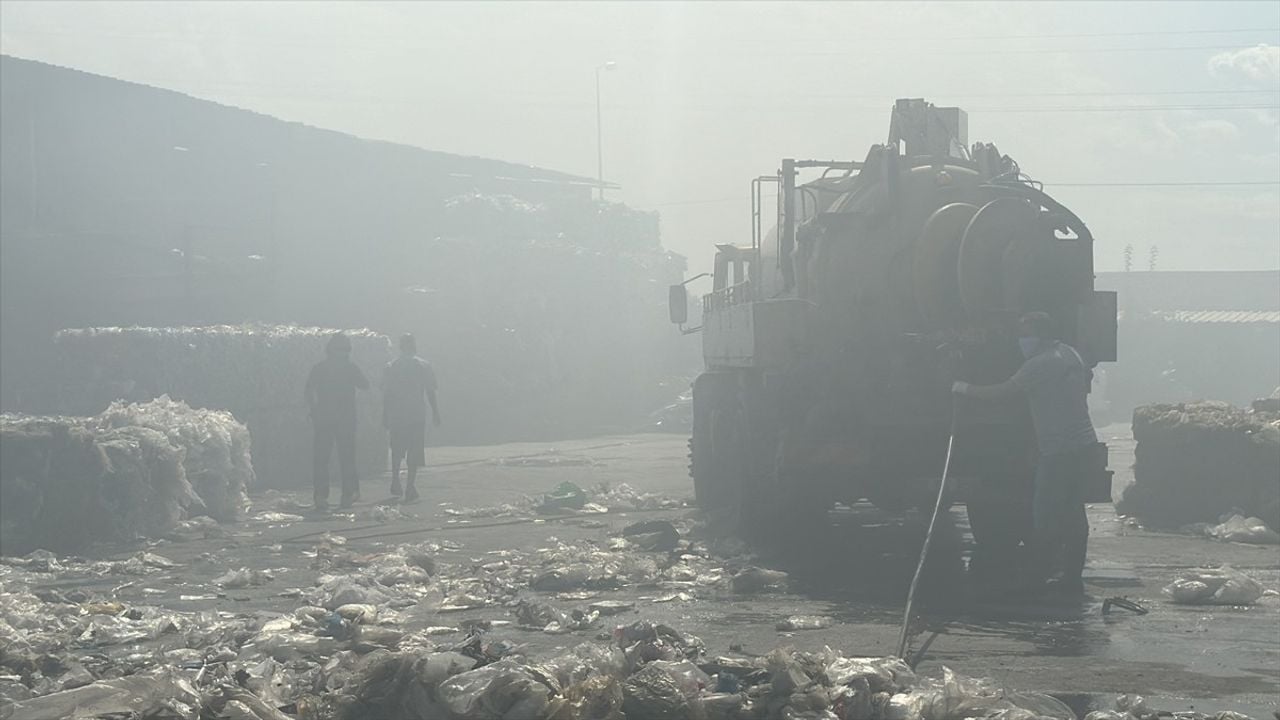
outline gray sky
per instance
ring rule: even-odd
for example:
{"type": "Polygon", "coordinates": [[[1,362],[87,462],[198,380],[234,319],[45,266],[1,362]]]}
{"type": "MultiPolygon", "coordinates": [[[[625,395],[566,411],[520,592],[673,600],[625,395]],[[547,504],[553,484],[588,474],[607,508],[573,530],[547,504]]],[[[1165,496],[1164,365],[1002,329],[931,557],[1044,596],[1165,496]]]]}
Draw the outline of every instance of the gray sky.
{"type": "Polygon", "coordinates": [[[1120,269],[1124,245],[1133,244],[1136,267],[1145,268],[1150,246],[1159,246],[1159,269],[1280,268],[1280,3],[1182,2],[1158,3],[646,3],[238,2],[197,3],[29,2],[6,0],[0,6],[0,52],[176,90],[307,124],[434,149],[528,163],[593,177],[596,168],[594,68],[610,60],[618,66],[603,75],[605,176],[624,188],[611,197],[662,213],[664,242],[704,270],[715,242],[750,242],[748,180],[775,171],[780,157],[859,158],[887,136],[888,109],[895,97],[919,97],[968,109],[970,141],[992,141],[1089,223],[1096,237],[1099,270],[1120,269]],[[1069,187],[1058,183],[1271,183],[1258,185],[1069,187]]]}

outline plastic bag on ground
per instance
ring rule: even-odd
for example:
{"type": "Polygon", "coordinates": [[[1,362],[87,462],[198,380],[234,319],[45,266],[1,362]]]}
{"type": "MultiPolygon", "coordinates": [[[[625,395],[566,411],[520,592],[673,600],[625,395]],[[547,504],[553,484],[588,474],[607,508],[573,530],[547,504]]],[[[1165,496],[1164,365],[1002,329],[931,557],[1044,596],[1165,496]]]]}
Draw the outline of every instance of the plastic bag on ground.
{"type": "Polygon", "coordinates": [[[755,567],[748,567],[733,576],[731,583],[733,591],[737,593],[746,594],[781,590],[785,589],[788,579],[787,573],[755,567]]]}
{"type": "Polygon", "coordinates": [[[677,680],[669,673],[658,667],[647,665],[626,680],[623,686],[624,699],[623,708],[627,720],[688,720],[694,713],[690,703],[677,680]]]}
{"type": "Polygon", "coordinates": [[[553,686],[554,681],[540,676],[532,669],[512,660],[501,660],[489,665],[450,677],[439,686],[438,696],[451,717],[460,720],[497,720],[542,717],[548,709],[553,693],[558,693],[559,688],[553,686]]]}
{"type": "Polygon", "coordinates": [[[824,678],[828,685],[837,686],[848,685],[859,679],[866,680],[871,691],[878,692],[898,693],[915,684],[916,675],[902,659],[894,657],[872,658],[845,658],[827,649],[828,658],[823,672],[824,678]]]}
{"type": "Polygon", "coordinates": [[[436,697],[436,689],[449,677],[472,670],[477,660],[454,652],[431,653],[415,652],[391,653],[380,651],[370,655],[343,689],[344,698],[337,716],[342,720],[362,720],[373,717],[402,718],[406,720],[437,720],[445,716],[445,710],[436,697]]]}
{"type": "Polygon", "coordinates": [[[1187,572],[1164,588],[1164,592],[1174,603],[1181,604],[1237,605],[1247,605],[1256,602],[1264,593],[1263,587],[1246,575],[1228,566],[1215,569],[1196,569],[1187,572]]]}
{"type": "Polygon", "coordinates": [[[632,543],[645,550],[666,552],[673,550],[678,546],[680,539],[680,534],[676,527],[666,520],[650,520],[632,524],[623,529],[622,535],[632,543]]]}
{"type": "Polygon", "coordinates": [[[624,704],[624,695],[622,686],[616,677],[597,675],[567,687],[564,692],[569,717],[575,720],[627,720],[622,711],[624,704]]]}
{"type": "Polygon", "coordinates": [[[1212,537],[1225,542],[1234,542],[1252,544],[1280,544],[1280,534],[1268,527],[1262,519],[1255,517],[1245,518],[1237,513],[1222,523],[1208,528],[1207,533],[1212,537]]]}
{"type": "Polygon", "coordinates": [[[92,683],[84,686],[14,703],[11,707],[10,720],[62,720],[73,717],[94,717],[115,715],[127,717],[161,717],[185,720],[198,720],[201,697],[192,684],[172,668],[163,668],[154,672],[92,683]]]}
{"type": "Polygon", "coordinates": [[[794,631],[824,629],[831,627],[834,622],[832,618],[824,616],[818,616],[791,616],[777,623],[774,627],[780,631],[794,631]]]}
{"type": "Polygon", "coordinates": [[[586,504],[587,494],[582,488],[571,482],[565,482],[561,483],[544,497],[543,501],[538,508],[539,513],[554,513],[568,509],[580,509],[586,504]]]}
{"type": "Polygon", "coordinates": [[[1059,720],[1075,720],[1075,713],[1064,703],[1044,694],[1005,692],[990,679],[966,677],[944,666],[942,681],[926,681],[913,691],[892,696],[886,714],[886,720],[962,720],[966,718],[987,716],[1003,711],[1003,720],[1028,720],[1032,717],[1059,720]]]}

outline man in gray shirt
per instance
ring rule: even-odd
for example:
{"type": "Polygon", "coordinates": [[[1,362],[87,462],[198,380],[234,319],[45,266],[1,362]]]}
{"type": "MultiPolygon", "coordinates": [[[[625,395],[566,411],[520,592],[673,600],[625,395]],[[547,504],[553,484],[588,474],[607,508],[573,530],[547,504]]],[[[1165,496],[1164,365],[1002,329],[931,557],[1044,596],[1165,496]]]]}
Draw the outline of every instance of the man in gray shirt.
{"type": "Polygon", "coordinates": [[[405,503],[411,503],[420,499],[416,483],[417,470],[425,464],[425,444],[427,425],[427,407],[429,403],[433,425],[441,425],[437,396],[437,380],[430,364],[417,356],[416,340],[412,334],[405,333],[400,340],[400,355],[386,367],[383,385],[383,422],[389,433],[392,464],[392,478],[391,493],[393,497],[401,496],[400,469],[401,460],[406,463],[407,481],[403,489],[405,503]]]}
{"type": "Polygon", "coordinates": [[[957,381],[952,390],[959,395],[980,399],[999,399],[1023,393],[1028,399],[1039,452],[1034,491],[1033,510],[1035,559],[1044,578],[1051,577],[1058,566],[1062,569],[1061,580],[1050,585],[1067,595],[1082,595],[1084,591],[1082,579],[1089,530],[1084,501],[1086,476],[1090,473],[1097,437],[1088,413],[1087,399],[1090,383],[1089,369],[1074,348],[1055,339],[1051,318],[1043,312],[1032,312],[1021,318],[1019,344],[1026,361],[1011,379],[997,385],[979,386],[957,381]]]}

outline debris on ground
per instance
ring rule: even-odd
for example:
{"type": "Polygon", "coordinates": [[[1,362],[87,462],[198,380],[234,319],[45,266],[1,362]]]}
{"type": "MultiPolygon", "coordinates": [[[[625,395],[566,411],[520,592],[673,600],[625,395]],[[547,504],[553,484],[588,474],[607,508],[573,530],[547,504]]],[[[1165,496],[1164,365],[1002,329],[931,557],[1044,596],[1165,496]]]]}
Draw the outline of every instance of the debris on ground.
{"type": "Polygon", "coordinates": [[[788,580],[788,575],[784,572],[751,566],[745,568],[733,576],[731,583],[734,593],[747,594],[785,590],[788,580]]]}
{"type": "Polygon", "coordinates": [[[1191,710],[1185,710],[1176,712],[1158,711],[1151,708],[1143,696],[1125,694],[1116,699],[1115,710],[1096,710],[1085,715],[1084,720],[1152,720],[1156,718],[1177,718],[1177,720],[1252,720],[1249,716],[1233,711],[1223,711],[1216,713],[1207,713],[1191,710]]]}
{"type": "Polygon", "coordinates": [[[791,616],[777,623],[775,627],[780,631],[794,631],[823,629],[831,627],[835,622],[832,618],[824,616],[791,616]]]}
{"type": "Polygon", "coordinates": [[[1223,523],[1219,516],[1238,512],[1246,517],[1255,516],[1273,531],[1280,531],[1280,447],[1280,413],[1263,410],[1253,411],[1218,402],[1147,405],[1134,410],[1133,433],[1135,445],[1134,483],[1127,488],[1116,509],[1120,514],[1137,516],[1153,526],[1175,528],[1194,523],[1223,523]]]}
{"type": "Polygon", "coordinates": [[[626,527],[622,531],[622,536],[635,545],[645,550],[667,552],[677,549],[680,539],[680,534],[676,527],[670,522],[665,520],[651,520],[635,523],[626,527]]]}
{"type": "Polygon", "coordinates": [[[1250,577],[1228,566],[1216,569],[1199,569],[1188,571],[1164,588],[1164,592],[1174,603],[1197,605],[1251,605],[1264,595],[1265,589],[1250,577]]]}
{"type": "Polygon", "coordinates": [[[1203,533],[1212,538],[1225,542],[1234,542],[1247,544],[1270,545],[1280,544],[1280,534],[1268,527],[1259,517],[1245,517],[1239,514],[1233,514],[1216,525],[1211,525],[1203,528],[1203,533]]]}
{"type": "Polygon", "coordinates": [[[583,489],[571,482],[562,482],[561,484],[545,495],[542,502],[537,508],[539,512],[549,514],[567,510],[575,510],[580,509],[586,504],[587,494],[583,489]]]}
{"type": "Polygon", "coordinates": [[[615,485],[601,484],[588,491],[571,482],[564,482],[540,498],[526,496],[514,502],[482,507],[447,507],[443,511],[447,516],[463,519],[498,518],[534,518],[540,515],[587,515],[668,509],[678,509],[691,506],[689,500],[656,493],[638,491],[626,483],[615,485]]]}

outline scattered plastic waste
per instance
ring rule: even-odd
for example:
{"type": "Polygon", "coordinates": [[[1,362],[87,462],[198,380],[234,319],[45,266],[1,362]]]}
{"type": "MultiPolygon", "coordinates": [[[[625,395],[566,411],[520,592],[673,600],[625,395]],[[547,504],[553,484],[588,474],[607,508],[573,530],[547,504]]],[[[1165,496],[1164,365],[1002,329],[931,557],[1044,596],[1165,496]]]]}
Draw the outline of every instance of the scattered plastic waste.
{"type": "Polygon", "coordinates": [[[1228,566],[1215,569],[1200,569],[1188,571],[1164,588],[1164,592],[1174,603],[1198,605],[1249,605],[1255,603],[1265,592],[1264,588],[1248,576],[1228,566]]]}
{"type": "Polygon", "coordinates": [[[563,482],[545,495],[543,501],[538,507],[538,511],[542,513],[552,513],[568,509],[574,510],[583,508],[587,501],[587,494],[582,488],[571,482],[563,482]]]}
{"type": "MultiPolygon", "coordinates": [[[[639,614],[651,602],[695,601],[706,594],[784,592],[788,575],[720,556],[699,539],[688,518],[630,524],[620,535],[570,541],[547,536],[541,547],[513,547],[474,555],[453,541],[371,545],[331,533],[314,533],[299,552],[313,572],[309,584],[288,568],[220,567],[221,548],[239,541],[245,527],[192,559],[201,548],[182,547],[182,564],[150,550],[108,561],[36,551],[0,561],[0,701],[17,709],[7,720],[77,717],[135,717],[150,720],[351,720],[374,717],[392,720],[632,720],[636,718],[942,720],[1068,720],[1070,711],[1051,697],[999,688],[994,682],[945,670],[940,678],[918,676],[899,658],[849,657],[829,648],[814,652],[783,647],[755,656],[733,645],[726,656],[710,656],[700,638],[639,614]],[[254,610],[232,591],[267,584],[269,589],[244,594],[272,598],[276,611],[254,610]],[[270,588],[276,572],[298,587],[270,588]],[[163,598],[183,603],[178,610],[154,605],[163,598]],[[557,643],[556,651],[532,651],[557,643]]],[[[1189,577],[1226,600],[1247,587],[1229,567],[1189,577]]],[[[778,630],[793,632],[831,627],[830,617],[798,615],[781,619],[778,630]]],[[[207,517],[174,527],[194,541],[222,528],[207,517]]],[[[1102,720],[1151,720],[1138,699],[1102,720]]]]}
{"type": "Polygon", "coordinates": [[[226,589],[238,589],[261,585],[274,580],[274,576],[269,572],[262,570],[251,570],[247,568],[242,568],[230,571],[214,580],[216,584],[226,589]]]}
{"type": "Polygon", "coordinates": [[[776,629],[780,631],[794,631],[823,629],[831,627],[834,623],[833,618],[822,616],[791,616],[775,624],[776,629]]]}
{"type": "Polygon", "coordinates": [[[1268,527],[1264,521],[1256,517],[1245,518],[1237,513],[1219,524],[1207,528],[1206,533],[1211,537],[1226,542],[1273,545],[1280,544],[1280,534],[1268,527]]]}
{"type": "Polygon", "coordinates": [[[623,529],[622,536],[635,545],[645,550],[665,552],[675,550],[679,544],[680,534],[676,527],[669,521],[661,520],[651,520],[632,524],[623,529]]]}
{"type": "Polygon", "coordinates": [[[735,593],[747,594],[782,590],[786,588],[788,577],[784,572],[765,569],[752,566],[742,570],[732,578],[732,588],[735,593]]]}

